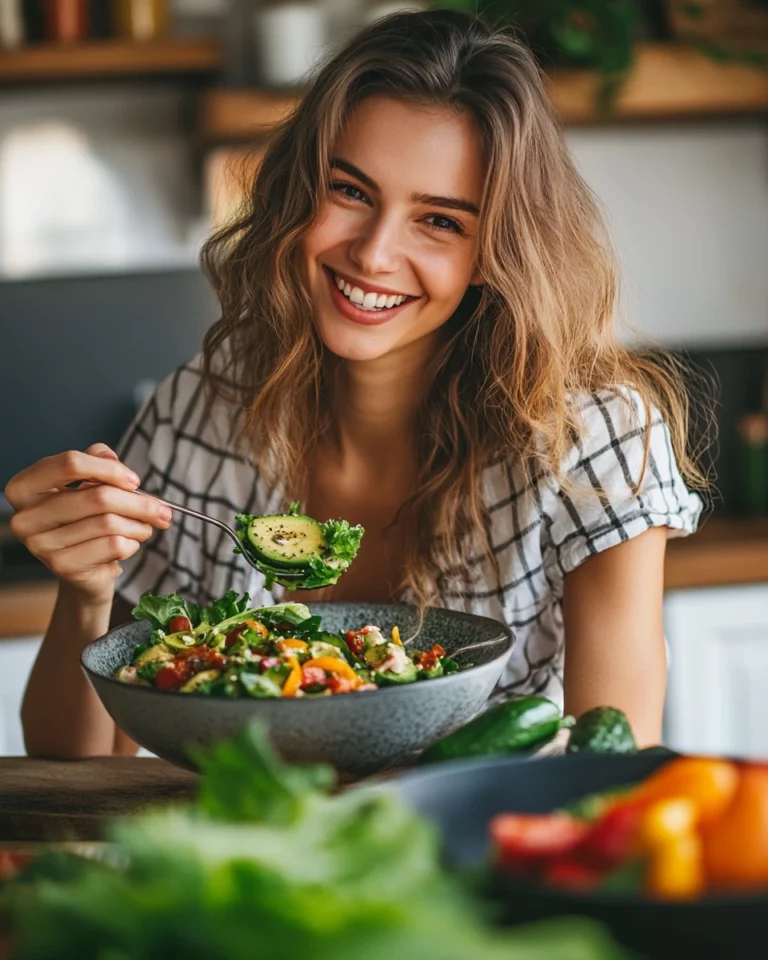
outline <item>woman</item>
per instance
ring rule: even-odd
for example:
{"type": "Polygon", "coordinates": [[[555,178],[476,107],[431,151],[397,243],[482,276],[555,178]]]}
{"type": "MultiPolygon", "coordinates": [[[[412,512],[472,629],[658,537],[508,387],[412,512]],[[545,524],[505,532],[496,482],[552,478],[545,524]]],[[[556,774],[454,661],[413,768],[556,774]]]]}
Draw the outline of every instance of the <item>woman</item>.
{"type": "Polygon", "coordinates": [[[543,691],[575,714],[604,703],[626,710],[641,745],[659,741],[666,668],[661,612],[666,535],[694,531],[701,505],[682,480],[697,475],[685,452],[686,406],[672,374],[623,350],[614,339],[615,268],[596,205],[569,157],[531,54],[518,42],[461,13],[436,11],[395,15],[368,28],[326,64],[294,115],[280,127],[265,154],[242,219],[208,241],[202,260],[220,300],[221,316],[206,336],[202,358],[169,376],[139,415],[117,455],[102,444],[43,460],[17,475],[7,487],[15,532],[60,579],[58,602],[27,688],[22,713],[29,753],[61,757],[132,752],[136,747],[115,727],[80,674],[77,658],[84,644],[127,616],[141,591],[176,592],[201,601],[232,587],[260,597],[262,584],[216,529],[171,514],[159,502],[132,492],[138,486],[230,521],[236,512],[277,513],[294,497],[316,518],[342,517],[367,528],[358,560],[333,589],[311,592],[305,599],[409,600],[460,607],[507,621],[519,638],[503,684],[512,693],[543,691]]]}

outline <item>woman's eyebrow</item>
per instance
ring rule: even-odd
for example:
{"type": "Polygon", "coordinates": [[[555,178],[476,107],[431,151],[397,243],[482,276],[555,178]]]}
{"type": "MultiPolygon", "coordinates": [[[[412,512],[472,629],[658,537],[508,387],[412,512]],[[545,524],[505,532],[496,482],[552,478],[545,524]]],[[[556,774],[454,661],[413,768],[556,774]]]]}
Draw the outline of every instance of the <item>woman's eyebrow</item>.
{"type": "MultiPolygon", "coordinates": [[[[464,199],[414,193],[411,197],[412,202],[432,206],[436,206],[468,213],[474,216],[479,216],[479,208],[471,202],[464,199]]],[[[373,179],[353,164],[341,158],[332,158],[331,166],[342,170],[354,177],[371,189],[377,191],[380,189],[373,179]]]]}

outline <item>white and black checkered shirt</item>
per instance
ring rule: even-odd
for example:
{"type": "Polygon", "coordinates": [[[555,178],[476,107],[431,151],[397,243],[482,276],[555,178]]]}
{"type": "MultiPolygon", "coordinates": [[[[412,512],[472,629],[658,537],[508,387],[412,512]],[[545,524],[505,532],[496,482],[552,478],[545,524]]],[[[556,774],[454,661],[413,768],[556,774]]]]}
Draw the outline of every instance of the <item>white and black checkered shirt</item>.
{"type": "MultiPolygon", "coordinates": [[[[491,517],[492,545],[502,575],[498,579],[492,563],[478,552],[473,580],[465,590],[444,597],[445,605],[504,620],[518,637],[502,684],[512,692],[540,692],[562,704],[563,636],[562,601],[564,577],[588,557],[638,535],[652,527],[665,526],[678,535],[694,532],[703,504],[686,488],[675,462],[668,430],[658,413],[652,418],[649,461],[637,494],[632,492],[642,468],[646,428],[640,399],[625,391],[630,404],[609,391],[581,400],[584,432],[564,463],[564,471],[573,482],[565,493],[548,472],[536,472],[529,482],[513,463],[500,463],[486,470],[483,480],[484,497],[491,517]],[[602,499],[594,493],[601,488],[607,496],[602,499]]],[[[124,462],[141,476],[143,489],[232,524],[235,513],[259,514],[281,512],[285,502],[280,490],[267,491],[250,459],[234,453],[231,439],[235,413],[220,401],[207,410],[198,358],[168,377],[144,406],[122,440],[119,451],[124,462]]],[[[145,589],[157,593],[177,592],[195,602],[207,602],[233,588],[269,603],[282,597],[281,588],[263,593],[263,578],[234,553],[231,541],[214,527],[177,513],[171,528],[154,536],[134,557],[124,563],[117,591],[132,604],[145,589]]]]}

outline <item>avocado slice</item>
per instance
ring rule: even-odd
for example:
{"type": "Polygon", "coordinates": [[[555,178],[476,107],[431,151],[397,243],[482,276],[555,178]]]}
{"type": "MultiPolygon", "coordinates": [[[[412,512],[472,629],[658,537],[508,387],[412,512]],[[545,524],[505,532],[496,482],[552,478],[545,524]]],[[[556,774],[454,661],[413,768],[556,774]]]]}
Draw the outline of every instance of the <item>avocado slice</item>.
{"type": "Polygon", "coordinates": [[[249,523],[246,534],[249,547],[258,558],[272,565],[286,569],[307,568],[308,557],[320,555],[327,548],[321,525],[309,516],[288,514],[256,517],[249,523]]]}
{"type": "Polygon", "coordinates": [[[200,687],[206,683],[211,682],[219,677],[221,671],[214,669],[210,669],[201,671],[189,679],[180,689],[180,693],[192,693],[197,691],[200,687]]]}

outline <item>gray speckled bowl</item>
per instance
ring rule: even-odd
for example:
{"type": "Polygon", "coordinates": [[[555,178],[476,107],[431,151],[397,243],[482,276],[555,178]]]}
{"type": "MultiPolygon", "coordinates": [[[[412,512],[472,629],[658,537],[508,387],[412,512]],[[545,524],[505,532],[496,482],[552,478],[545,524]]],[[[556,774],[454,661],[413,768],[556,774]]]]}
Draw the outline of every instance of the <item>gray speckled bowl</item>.
{"type": "MultiPolygon", "coordinates": [[[[439,642],[449,653],[467,644],[493,640],[491,645],[462,656],[459,662],[474,666],[447,677],[384,689],[313,699],[228,699],[161,691],[125,684],[111,678],[115,668],[131,661],[135,644],[147,643],[152,628],[146,620],[119,626],[87,646],[80,657],[84,671],[112,718],[136,742],[168,761],[193,770],[185,748],[190,744],[207,745],[219,739],[235,735],[253,716],[265,719],[274,745],[287,761],[330,763],[345,774],[364,775],[405,761],[436,739],[466,722],[480,710],[502,673],[514,642],[510,629],[498,621],[461,612],[435,608],[428,611],[416,646],[423,649],[439,642]]],[[[371,622],[386,631],[398,624],[403,638],[409,637],[417,622],[412,608],[400,605],[337,603],[309,604],[312,613],[322,616],[323,628],[330,631],[353,629],[371,622]]]]}

